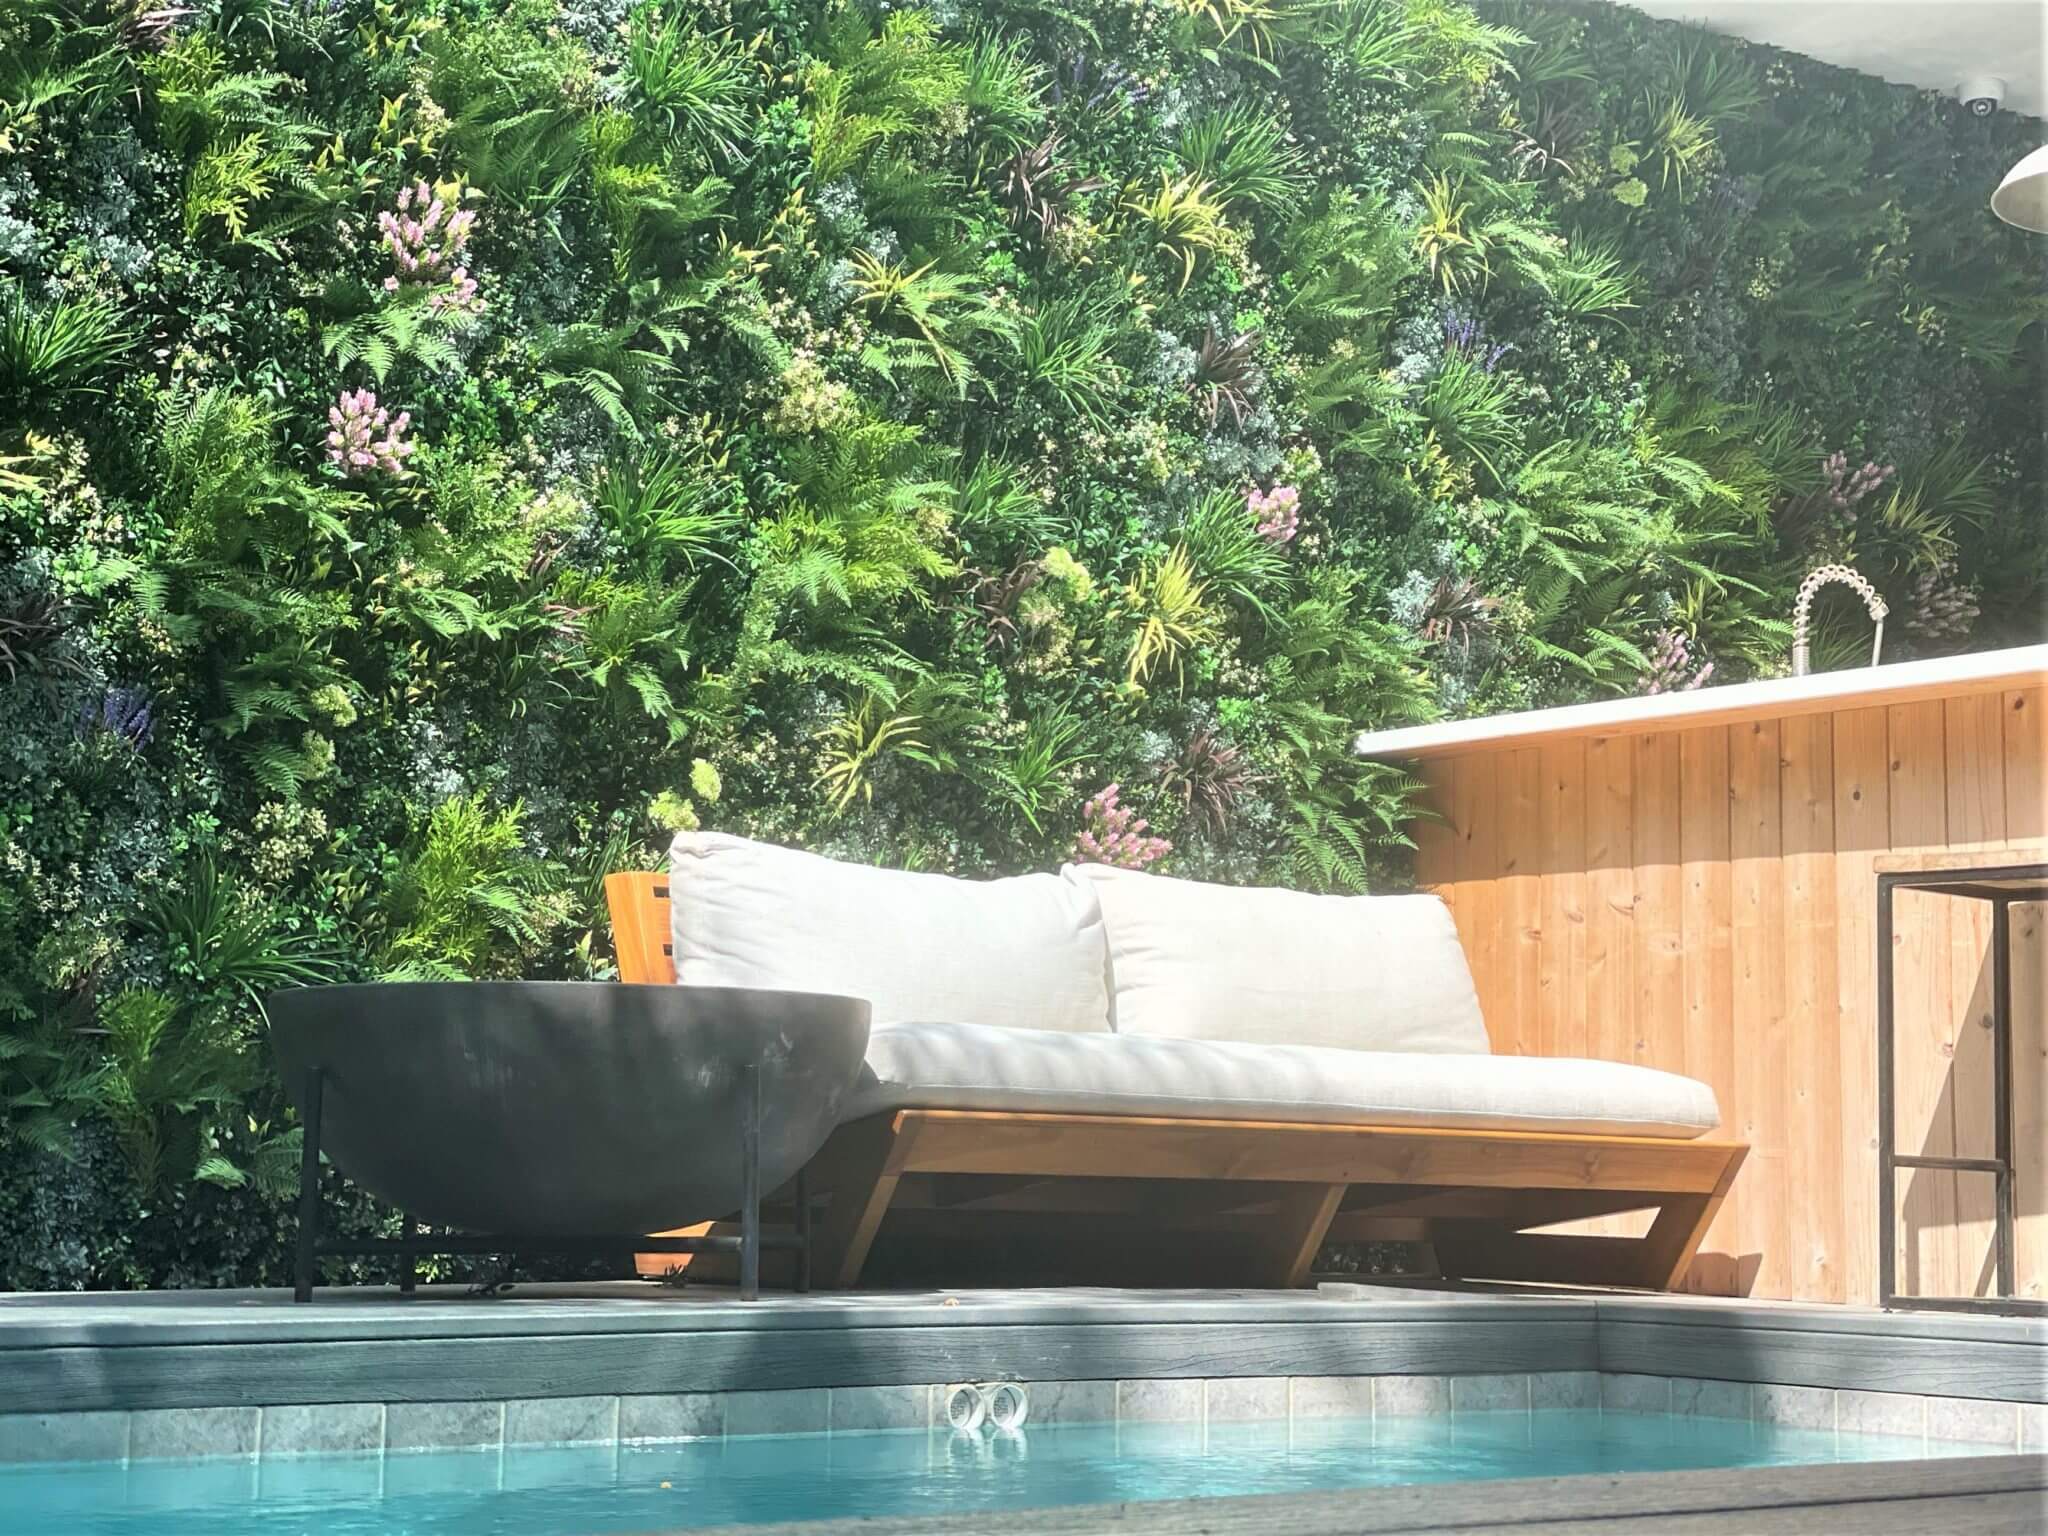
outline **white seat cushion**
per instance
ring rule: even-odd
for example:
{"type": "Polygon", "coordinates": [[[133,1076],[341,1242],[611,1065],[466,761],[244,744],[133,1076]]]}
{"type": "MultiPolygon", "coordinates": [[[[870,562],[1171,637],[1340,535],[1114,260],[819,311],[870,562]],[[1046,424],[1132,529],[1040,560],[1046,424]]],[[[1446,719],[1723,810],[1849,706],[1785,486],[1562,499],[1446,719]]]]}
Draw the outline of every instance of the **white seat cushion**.
{"type": "Polygon", "coordinates": [[[1058,1034],[967,1025],[922,1023],[876,1028],[871,1037],[864,1072],[845,1112],[847,1120],[905,1107],[1543,1131],[1692,1138],[1714,1127],[1720,1118],[1713,1091],[1703,1083],[1657,1070],[1600,1061],[1472,1054],[1398,1053],[1111,1034],[1058,1034]]]}
{"type": "Polygon", "coordinates": [[[1117,1033],[1399,1052],[1484,1053],[1489,1043],[1475,990],[1454,923],[1442,901],[1430,895],[1342,896],[1208,884],[1099,865],[1067,865],[1062,874],[1099,898],[1109,949],[1112,1024],[1117,1033]]]}
{"type": "Polygon", "coordinates": [[[953,1019],[1023,1030],[1109,1030],[1101,915],[1092,893],[1049,873],[981,881],[847,863],[725,834],[699,831],[678,834],[671,846],[672,943],[678,983],[834,993],[867,998],[874,1023],[953,1019]]]}

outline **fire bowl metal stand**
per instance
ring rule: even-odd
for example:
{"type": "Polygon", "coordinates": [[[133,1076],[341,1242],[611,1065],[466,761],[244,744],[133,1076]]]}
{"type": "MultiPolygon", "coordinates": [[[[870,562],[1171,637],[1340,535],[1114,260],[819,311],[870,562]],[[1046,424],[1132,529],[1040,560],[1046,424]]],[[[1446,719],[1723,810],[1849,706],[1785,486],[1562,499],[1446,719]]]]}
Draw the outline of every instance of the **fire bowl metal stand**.
{"type": "Polygon", "coordinates": [[[320,1140],[324,1086],[323,1070],[315,1066],[305,1074],[302,1101],[303,1138],[294,1273],[294,1301],[311,1302],[321,1257],[391,1257],[398,1261],[398,1288],[404,1296],[416,1293],[418,1258],[428,1256],[547,1254],[598,1257],[623,1253],[692,1254],[718,1252],[739,1254],[739,1293],[742,1301],[759,1299],[760,1256],[764,1248],[796,1252],[794,1290],[805,1293],[811,1289],[812,1210],[806,1169],[794,1176],[795,1231],[764,1233],[761,1215],[759,1070],[749,1066],[743,1073],[740,1156],[743,1173],[739,1235],[549,1235],[442,1233],[423,1231],[409,1213],[401,1211],[402,1235],[396,1239],[325,1241],[321,1239],[320,1140]]]}
{"type": "Polygon", "coordinates": [[[414,1289],[419,1257],[460,1254],[737,1254],[742,1296],[758,1295],[763,1248],[794,1252],[796,1286],[809,1286],[812,1206],[802,1171],[833,1130],[863,1066],[871,1013],[866,1000],[836,995],[740,988],[557,982],[421,982],[290,988],[268,998],[272,1047],[303,1127],[294,1293],[309,1301],[323,1256],[395,1260],[401,1293],[414,1289]],[[395,1240],[326,1236],[319,1178],[323,1154],[352,1184],[401,1214],[395,1240]],[[791,1185],[796,1195],[793,1223],[763,1231],[762,1195],[791,1185]],[[660,1235],[739,1212],[739,1234],[660,1235]]]}

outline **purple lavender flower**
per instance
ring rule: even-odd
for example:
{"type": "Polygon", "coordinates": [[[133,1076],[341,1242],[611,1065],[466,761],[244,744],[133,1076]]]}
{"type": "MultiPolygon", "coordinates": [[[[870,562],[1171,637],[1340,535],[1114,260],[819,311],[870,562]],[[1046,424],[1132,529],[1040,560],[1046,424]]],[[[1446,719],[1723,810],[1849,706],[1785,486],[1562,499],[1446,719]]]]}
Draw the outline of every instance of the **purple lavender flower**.
{"type": "Polygon", "coordinates": [[[1652,647],[1648,666],[1639,676],[1636,687],[1637,694],[1651,695],[1695,690],[1706,683],[1714,671],[1714,664],[1710,661],[1695,668],[1686,634],[1675,626],[1659,631],[1652,647]]]}
{"type": "Polygon", "coordinates": [[[1477,365],[1483,372],[1491,374],[1506,355],[1515,349],[1512,343],[1490,342],[1484,324],[1478,317],[1451,311],[1444,315],[1442,323],[1447,350],[1459,353],[1477,365]]]}
{"type": "Polygon", "coordinates": [[[1299,530],[1299,493],[1296,487],[1283,485],[1264,492],[1254,489],[1247,493],[1246,508],[1257,524],[1256,533],[1277,545],[1286,545],[1295,538],[1299,530]]]}
{"type": "Polygon", "coordinates": [[[1896,474],[1895,465],[1879,465],[1870,460],[1851,473],[1845,454],[1837,449],[1823,460],[1822,470],[1826,480],[1822,493],[1829,507],[1847,524],[1854,525],[1857,504],[1878,490],[1896,474]]]}
{"type": "Polygon", "coordinates": [[[329,410],[328,457],[345,475],[355,479],[381,473],[398,478],[406,474],[403,461],[413,453],[416,445],[405,437],[411,425],[410,413],[402,410],[394,419],[373,392],[363,388],[352,393],[344,391],[329,410]]]}
{"type": "Polygon", "coordinates": [[[1135,812],[1119,803],[1120,786],[1112,782],[1083,804],[1083,825],[1077,834],[1073,850],[1076,860],[1140,870],[1164,857],[1173,848],[1168,839],[1146,835],[1149,823],[1135,816],[1135,812]]]}
{"type": "Polygon", "coordinates": [[[108,689],[96,703],[88,701],[81,709],[77,732],[81,740],[103,734],[117,739],[138,750],[150,740],[153,730],[153,719],[148,693],[141,686],[121,686],[108,689]]]}
{"type": "Polygon", "coordinates": [[[482,308],[475,281],[464,264],[468,240],[476,218],[474,211],[458,207],[455,193],[445,197],[422,180],[398,192],[395,209],[380,213],[377,221],[384,245],[391,254],[397,271],[384,280],[386,292],[395,292],[404,284],[431,286],[450,285],[430,298],[430,308],[471,313],[482,308]]]}

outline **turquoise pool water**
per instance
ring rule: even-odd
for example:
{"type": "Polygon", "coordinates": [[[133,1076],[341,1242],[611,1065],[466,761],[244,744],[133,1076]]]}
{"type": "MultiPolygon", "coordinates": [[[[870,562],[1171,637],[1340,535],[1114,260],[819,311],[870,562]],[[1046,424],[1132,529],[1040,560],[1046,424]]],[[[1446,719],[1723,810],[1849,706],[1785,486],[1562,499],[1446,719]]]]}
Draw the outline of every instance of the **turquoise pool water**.
{"type": "Polygon", "coordinates": [[[563,1536],[859,1515],[920,1514],[1581,1473],[1892,1459],[1979,1449],[1707,1418],[1540,1411],[1459,1414],[1454,1417],[1189,1425],[1057,1425],[1006,1435],[900,1431],[741,1438],[660,1444],[175,1462],[78,1463],[0,1469],[0,1531],[7,1536],[401,1536],[563,1536]]]}

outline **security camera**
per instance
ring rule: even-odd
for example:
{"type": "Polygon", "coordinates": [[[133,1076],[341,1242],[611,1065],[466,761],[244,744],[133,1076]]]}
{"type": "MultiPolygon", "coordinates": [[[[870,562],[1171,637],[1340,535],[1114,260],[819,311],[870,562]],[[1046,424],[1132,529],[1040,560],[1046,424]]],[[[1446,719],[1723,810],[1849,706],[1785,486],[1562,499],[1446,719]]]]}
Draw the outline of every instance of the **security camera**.
{"type": "Polygon", "coordinates": [[[1965,78],[1956,88],[1956,95],[1973,115],[1980,117],[1990,116],[2004,101],[2007,87],[2005,79],[1989,76],[1965,78]]]}

